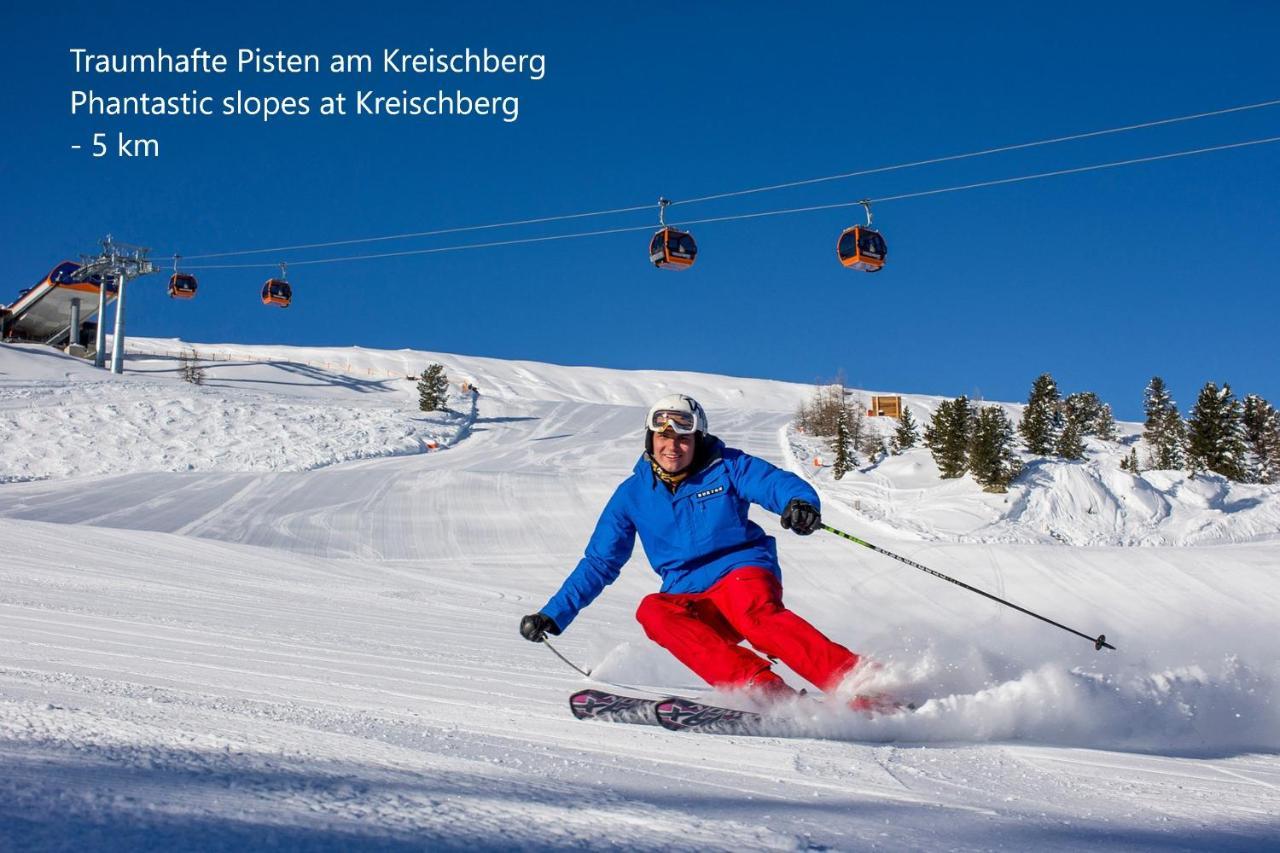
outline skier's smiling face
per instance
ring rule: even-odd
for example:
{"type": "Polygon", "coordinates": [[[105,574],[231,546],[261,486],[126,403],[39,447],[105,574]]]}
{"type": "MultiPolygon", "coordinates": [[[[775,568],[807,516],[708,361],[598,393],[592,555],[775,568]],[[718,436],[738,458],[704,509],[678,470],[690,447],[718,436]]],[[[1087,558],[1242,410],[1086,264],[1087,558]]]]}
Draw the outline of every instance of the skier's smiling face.
{"type": "Polygon", "coordinates": [[[694,434],[681,435],[668,428],[660,433],[653,433],[653,453],[656,460],[661,467],[669,473],[676,474],[688,467],[693,461],[695,446],[694,434]]]}

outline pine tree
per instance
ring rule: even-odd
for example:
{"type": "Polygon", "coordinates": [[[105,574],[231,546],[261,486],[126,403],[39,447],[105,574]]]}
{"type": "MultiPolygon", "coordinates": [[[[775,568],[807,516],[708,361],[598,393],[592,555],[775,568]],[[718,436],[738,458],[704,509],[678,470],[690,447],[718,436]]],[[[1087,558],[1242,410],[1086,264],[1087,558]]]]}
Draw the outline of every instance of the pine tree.
{"type": "Polygon", "coordinates": [[[909,408],[905,403],[901,408],[898,424],[893,437],[892,452],[896,455],[900,454],[905,450],[916,446],[919,440],[918,428],[909,408]]]}
{"type": "Polygon", "coordinates": [[[1184,451],[1186,439],[1185,425],[1167,388],[1161,377],[1155,375],[1150,381],[1144,393],[1144,409],[1146,416],[1143,433],[1143,438],[1151,449],[1148,464],[1157,470],[1172,470],[1181,468],[1184,462],[1184,451]]]}
{"type": "Polygon", "coordinates": [[[849,403],[844,400],[845,394],[842,384],[837,389],[840,403],[835,412],[835,433],[831,440],[830,446],[834,457],[833,475],[836,480],[842,479],[845,474],[858,464],[854,450],[855,444],[852,413],[849,403]]]}
{"type": "Polygon", "coordinates": [[[1242,423],[1247,454],[1246,469],[1250,481],[1262,484],[1270,484],[1280,481],[1280,413],[1265,399],[1252,394],[1245,397],[1243,406],[1242,423]]]}
{"type": "Polygon", "coordinates": [[[942,402],[932,417],[930,426],[926,428],[924,442],[930,450],[943,478],[948,479],[962,477],[968,467],[968,451],[973,429],[974,413],[967,397],[962,395],[954,400],[942,402]]]}
{"type": "Polygon", "coordinates": [[[1187,455],[1192,471],[1212,471],[1237,482],[1245,479],[1245,447],[1242,406],[1232,393],[1228,383],[1224,383],[1220,389],[1214,382],[1207,382],[1201,390],[1187,423],[1187,455]]]}
{"type": "Polygon", "coordinates": [[[1078,423],[1082,435],[1091,435],[1109,441],[1115,440],[1115,425],[1113,413],[1109,404],[1103,403],[1094,391],[1072,393],[1063,401],[1062,410],[1065,420],[1075,419],[1078,423]]]}
{"type": "Polygon", "coordinates": [[[1055,443],[1055,451],[1057,455],[1067,460],[1076,461],[1084,459],[1083,424],[1074,416],[1069,414],[1055,443]]]}
{"type": "Polygon", "coordinates": [[[1012,423],[1000,406],[986,406],[981,408],[973,423],[973,430],[969,446],[969,469],[976,481],[983,486],[985,491],[1003,493],[1021,470],[1021,463],[1013,453],[1014,432],[1012,423]]]}
{"type": "Polygon", "coordinates": [[[1044,456],[1052,452],[1060,430],[1062,418],[1059,405],[1061,398],[1056,383],[1050,374],[1044,373],[1034,381],[1027,404],[1019,423],[1018,429],[1031,453],[1044,456]]]}
{"type": "Polygon", "coordinates": [[[1140,471],[1139,464],[1136,452],[1136,448],[1131,447],[1129,454],[1122,458],[1120,465],[1121,470],[1127,471],[1136,476],[1140,471]]]}
{"type": "Polygon", "coordinates": [[[1110,404],[1103,403],[1099,414],[1095,424],[1094,435],[1100,439],[1111,442],[1118,441],[1116,424],[1110,404]]]}
{"type": "Polygon", "coordinates": [[[434,411],[443,409],[447,399],[449,381],[443,365],[436,363],[432,363],[421,374],[417,387],[419,394],[420,411],[434,411]]]}

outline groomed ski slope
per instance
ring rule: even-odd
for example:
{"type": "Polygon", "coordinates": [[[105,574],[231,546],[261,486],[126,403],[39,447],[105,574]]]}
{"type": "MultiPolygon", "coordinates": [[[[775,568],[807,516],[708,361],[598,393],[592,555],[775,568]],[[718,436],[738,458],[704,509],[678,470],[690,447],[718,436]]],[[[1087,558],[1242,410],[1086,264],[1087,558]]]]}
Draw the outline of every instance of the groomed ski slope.
{"type": "MultiPolygon", "coordinates": [[[[834,485],[792,450],[785,427],[808,387],[731,377],[565,367],[426,353],[203,345],[208,381],[199,390],[176,379],[175,342],[138,340],[121,378],[37,347],[0,347],[0,556],[0,849],[759,849],[1272,849],[1280,834],[1279,543],[1255,514],[1274,510],[1275,494],[1260,491],[1244,506],[1209,505],[1152,536],[1176,539],[1214,520],[1225,533],[1196,546],[1086,547],[1062,544],[1098,525],[1064,504],[1049,521],[1060,535],[1042,543],[1031,522],[973,544],[960,535],[922,537],[926,507],[902,526],[849,490],[876,483],[900,501],[918,487],[877,470],[834,485]],[[816,478],[832,524],[1117,644],[1112,653],[831,536],[793,537],[763,512],[754,517],[779,539],[789,604],[835,638],[886,663],[884,685],[923,704],[915,715],[871,720],[835,714],[796,716],[793,738],[714,737],[572,720],[566,696],[585,681],[545,650],[516,636],[518,617],[539,607],[575,562],[605,500],[639,454],[644,405],[676,389],[698,396],[726,441],[816,478]],[[459,394],[451,416],[423,416],[407,379],[434,359],[482,390],[476,410],[459,394]]],[[[612,681],[689,687],[693,677],[644,639],[631,613],[656,582],[639,549],[620,579],[559,639],[558,649],[612,681]]],[[[948,492],[937,507],[973,506],[948,492]]]]}

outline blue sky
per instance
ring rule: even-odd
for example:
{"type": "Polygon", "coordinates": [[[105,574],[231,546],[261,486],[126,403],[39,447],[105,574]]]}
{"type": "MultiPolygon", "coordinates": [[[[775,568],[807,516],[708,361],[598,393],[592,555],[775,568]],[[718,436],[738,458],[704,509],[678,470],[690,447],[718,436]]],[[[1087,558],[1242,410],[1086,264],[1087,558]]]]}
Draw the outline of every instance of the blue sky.
{"type": "MultiPolygon", "coordinates": [[[[152,247],[160,257],[375,236],[687,198],[1280,98],[1280,7],[1273,3],[997,4],[680,4],[594,4],[280,4],[271,9],[86,4],[13,11],[1,97],[0,180],[7,302],[59,260],[91,250],[104,233],[152,247]],[[499,77],[76,78],[68,47],[111,53],[198,47],[229,53],[242,46],[316,53],[482,49],[547,55],[543,81],[499,77]],[[520,96],[519,122],[474,118],[109,118],[69,116],[69,90],[80,87],[111,94],[202,92],[318,95],[361,88],[432,93],[440,88],[520,96]],[[93,131],[160,139],[158,160],[90,159],[93,131]]],[[[1279,401],[1280,144],[1158,163],[884,204],[874,212],[891,250],[887,270],[874,276],[843,270],[833,256],[840,229],[862,218],[858,208],[706,225],[694,229],[702,253],[694,270],[671,274],[646,264],[646,233],[291,269],[296,303],[286,311],[261,307],[256,295],[270,269],[203,271],[196,301],[170,302],[159,276],[139,282],[130,293],[129,332],[194,340],[411,348],[612,367],[686,369],[804,381],[845,373],[854,386],[1021,401],[1037,373],[1051,371],[1064,391],[1097,390],[1123,418],[1137,418],[1146,379],[1161,373],[1185,409],[1206,379],[1279,401]]],[[[698,205],[671,212],[675,220],[856,200],[1279,135],[1280,106],[1203,121],[698,205]]],[[[656,209],[615,217],[283,255],[287,261],[656,223],[656,209]]]]}

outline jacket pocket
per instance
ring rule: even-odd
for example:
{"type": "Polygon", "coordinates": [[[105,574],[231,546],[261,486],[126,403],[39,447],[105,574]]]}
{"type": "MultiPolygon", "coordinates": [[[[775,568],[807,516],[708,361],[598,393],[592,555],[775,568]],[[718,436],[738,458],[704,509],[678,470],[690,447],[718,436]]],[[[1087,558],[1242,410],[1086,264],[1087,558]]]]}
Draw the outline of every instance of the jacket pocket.
{"type": "Polygon", "coordinates": [[[694,541],[703,553],[732,545],[740,536],[737,530],[739,526],[732,496],[724,486],[717,486],[701,491],[695,494],[691,501],[691,507],[695,526],[694,541]]]}

